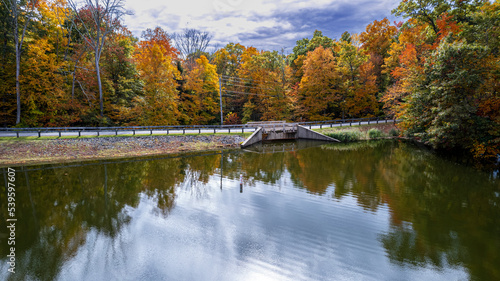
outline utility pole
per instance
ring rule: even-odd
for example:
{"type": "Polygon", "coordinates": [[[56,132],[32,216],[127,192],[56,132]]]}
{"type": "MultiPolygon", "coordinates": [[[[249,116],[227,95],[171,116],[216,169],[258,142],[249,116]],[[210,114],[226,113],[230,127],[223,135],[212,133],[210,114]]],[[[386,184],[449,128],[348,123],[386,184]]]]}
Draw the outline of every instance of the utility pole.
{"type": "Polygon", "coordinates": [[[222,83],[220,75],[219,77],[219,85],[220,101],[220,107],[221,123],[221,128],[223,124],[223,118],[222,101],[222,83]]]}

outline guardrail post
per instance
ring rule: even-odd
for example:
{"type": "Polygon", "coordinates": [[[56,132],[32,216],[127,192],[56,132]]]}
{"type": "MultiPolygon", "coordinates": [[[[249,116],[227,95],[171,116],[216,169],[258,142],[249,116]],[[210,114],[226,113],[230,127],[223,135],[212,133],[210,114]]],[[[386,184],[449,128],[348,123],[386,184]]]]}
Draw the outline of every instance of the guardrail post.
{"type": "Polygon", "coordinates": [[[201,128],[199,128],[199,134],[201,134],[201,128]]]}
{"type": "Polygon", "coordinates": [[[136,132],[134,128],[133,130],[133,135],[134,137],[136,132]]]}
{"type": "Polygon", "coordinates": [[[242,133],[244,133],[244,128],[242,128],[242,133]]]}
{"type": "Polygon", "coordinates": [[[16,132],[17,138],[19,138],[19,131],[16,132]]]}
{"type": "Polygon", "coordinates": [[[115,135],[118,135],[117,132],[119,130],[115,129],[115,135]]]}
{"type": "Polygon", "coordinates": [[[214,135],[216,133],[216,129],[214,127],[214,135]]]}
{"type": "Polygon", "coordinates": [[[183,129],[183,134],[185,134],[185,129],[183,129]]]}
{"type": "Polygon", "coordinates": [[[59,137],[61,137],[61,131],[57,132],[59,133],[59,137]]]}
{"type": "Polygon", "coordinates": [[[370,125],[370,122],[371,118],[369,118],[368,121],[368,125],[370,125]]]}
{"type": "Polygon", "coordinates": [[[229,132],[230,133],[231,133],[230,128],[228,128],[229,132]]]}
{"type": "Polygon", "coordinates": [[[81,130],[79,130],[78,133],[78,137],[82,136],[81,135],[81,130]]]}
{"type": "Polygon", "coordinates": [[[359,124],[361,127],[361,120],[363,119],[359,119],[359,124]]]}
{"type": "Polygon", "coordinates": [[[41,132],[42,131],[38,130],[38,135],[39,139],[41,136],[41,132]]]}
{"type": "Polygon", "coordinates": [[[150,135],[152,135],[152,129],[150,129],[150,135]]]}
{"type": "Polygon", "coordinates": [[[167,136],[169,133],[169,129],[167,129],[167,136]]]}
{"type": "Polygon", "coordinates": [[[99,138],[100,134],[100,128],[97,132],[97,135],[99,138]]]}

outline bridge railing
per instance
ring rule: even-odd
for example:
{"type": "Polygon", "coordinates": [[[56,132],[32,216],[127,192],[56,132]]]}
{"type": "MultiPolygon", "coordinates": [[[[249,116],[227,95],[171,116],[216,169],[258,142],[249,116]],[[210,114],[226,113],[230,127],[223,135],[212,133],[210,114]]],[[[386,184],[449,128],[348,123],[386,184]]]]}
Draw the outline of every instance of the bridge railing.
{"type": "Polygon", "coordinates": [[[368,125],[373,124],[387,123],[397,121],[390,117],[384,116],[382,117],[375,117],[359,118],[337,119],[333,120],[317,121],[297,122],[298,124],[309,128],[310,129],[314,126],[320,126],[320,128],[327,127],[332,127],[335,125],[339,124],[340,126],[349,124],[349,126],[356,125],[361,125],[366,122],[368,125]]]}
{"type": "MultiPolygon", "coordinates": [[[[79,138],[84,133],[94,133],[98,136],[104,133],[113,133],[117,135],[131,132],[133,136],[139,133],[149,132],[150,136],[154,132],[168,134],[173,133],[177,134],[196,133],[201,134],[202,131],[212,133],[239,132],[252,131],[259,127],[259,122],[250,122],[246,124],[230,125],[194,125],[172,126],[131,126],[109,127],[49,127],[27,128],[0,128],[0,132],[13,133],[9,135],[2,134],[3,137],[11,137],[15,136],[19,138],[22,135],[30,135],[34,134],[40,137],[44,134],[58,134],[59,138],[64,133],[70,133],[74,135],[78,134],[79,138]]],[[[292,123],[295,127],[297,124],[312,128],[312,126],[329,127],[340,124],[340,126],[349,124],[350,126],[358,124],[360,125],[364,122],[371,123],[386,123],[394,120],[388,117],[375,117],[371,118],[359,118],[343,119],[289,123],[285,123],[281,122],[272,124],[271,126],[280,127],[284,126],[288,128],[292,123]]]]}

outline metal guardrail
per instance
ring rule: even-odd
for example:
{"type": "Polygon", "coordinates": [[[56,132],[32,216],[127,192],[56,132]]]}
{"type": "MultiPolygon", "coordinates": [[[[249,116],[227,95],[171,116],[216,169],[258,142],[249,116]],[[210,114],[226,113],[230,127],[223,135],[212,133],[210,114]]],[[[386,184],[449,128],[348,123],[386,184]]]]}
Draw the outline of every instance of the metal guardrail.
{"type": "MultiPolygon", "coordinates": [[[[58,133],[59,137],[61,137],[63,132],[78,133],[79,138],[83,132],[87,132],[96,133],[98,137],[104,132],[114,132],[118,136],[118,132],[131,131],[134,136],[137,131],[149,131],[151,136],[154,131],[166,131],[167,136],[172,131],[182,132],[182,134],[192,132],[201,134],[201,130],[213,130],[214,135],[215,134],[222,131],[231,133],[232,129],[235,133],[241,129],[242,134],[246,130],[257,129],[258,125],[258,122],[249,122],[249,124],[229,125],[195,125],[173,126],[133,126],[111,127],[50,127],[28,128],[0,128],[0,132],[8,132],[15,133],[19,139],[21,133],[28,134],[36,133],[40,138],[43,133],[58,133]]],[[[328,126],[332,127],[337,124],[344,125],[342,124],[350,125],[358,123],[360,125],[364,122],[371,123],[369,122],[378,123],[383,122],[387,123],[389,119],[392,121],[394,120],[387,117],[376,117],[372,118],[363,118],[341,119],[321,121],[316,121],[289,123],[280,123],[285,125],[296,124],[307,126],[311,129],[311,127],[319,125],[320,128],[328,126]]],[[[13,137],[11,136],[2,136],[5,137],[13,137]]]]}
{"type": "Polygon", "coordinates": [[[310,130],[313,124],[314,125],[319,125],[321,129],[324,126],[328,126],[329,124],[331,128],[334,124],[340,124],[341,126],[344,124],[349,124],[349,126],[353,126],[351,125],[356,123],[360,125],[364,122],[367,122],[368,126],[371,122],[378,124],[382,122],[383,123],[388,123],[388,121],[394,122],[394,124],[396,120],[390,117],[383,116],[385,117],[374,117],[360,118],[340,119],[321,121],[298,122],[299,125],[304,125],[307,127],[308,125],[310,130]]]}

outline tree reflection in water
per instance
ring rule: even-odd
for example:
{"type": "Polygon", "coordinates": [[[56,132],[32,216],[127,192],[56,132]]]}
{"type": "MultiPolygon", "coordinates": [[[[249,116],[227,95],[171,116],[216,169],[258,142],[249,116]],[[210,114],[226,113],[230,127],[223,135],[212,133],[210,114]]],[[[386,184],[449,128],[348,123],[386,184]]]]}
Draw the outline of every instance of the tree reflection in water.
{"type": "MultiPolygon", "coordinates": [[[[394,264],[441,268],[447,266],[466,267],[472,279],[500,280],[499,258],[500,244],[500,189],[499,179],[487,173],[446,161],[425,150],[406,143],[384,141],[358,143],[346,145],[325,145],[273,153],[244,153],[237,150],[196,154],[184,154],[179,157],[158,158],[127,161],[87,163],[81,166],[70,165],[61,167],[53,165],[18,168],[16,176],[16,216],[18,216],[16,250],[18,273],[9,278],[20,280],[32,279],[49,280],[56,278],[63,263],[76,255],[79,248],[95,235],[104,235],[112,241],[102,249],[95,249],[121,260],[125,258],[121,233],[131,221],[129,211],[137,207],[144,195],[155,203],[154,215],[167,218],[174,208],[178,192],[182,191],[199,200],[210,200],[210,188],[219,188],[219,183],[211,184],[214,179],[220,179],[220,187],[224,193],[223,179],[243,183],[246,189],[260,182],[271,186],[282,185],[282,178],[289,179],[294,187],[336,202],[346,196],[355,198],[358,205],[368,212],[375,212],[382,207],[390,210],[390,232],[380,234],[379,239],[394,264]]],[[[2,207],[0,229],[6,229],[7,209],[2,207]]],[[[0,253],[5,257],[8,252],[7,243],[1,242],[0,253]]],[[[6,202],[6,193],[0,193],[0,201],[6,202]]]]}

